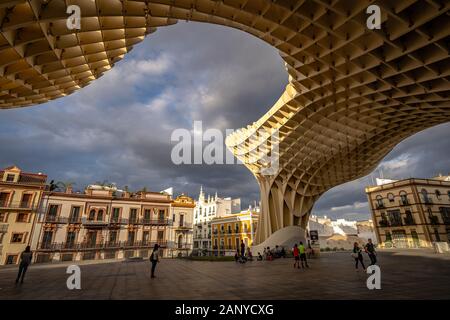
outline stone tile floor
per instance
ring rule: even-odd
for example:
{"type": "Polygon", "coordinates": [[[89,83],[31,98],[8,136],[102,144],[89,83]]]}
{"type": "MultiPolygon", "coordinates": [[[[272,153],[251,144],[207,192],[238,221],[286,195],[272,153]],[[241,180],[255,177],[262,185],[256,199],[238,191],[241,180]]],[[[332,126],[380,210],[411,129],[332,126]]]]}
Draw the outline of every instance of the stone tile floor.
{"type": "MultiPolygon", "coordinates": [[[[450,255],[439,255],[426,251],[397,251],[381,251],[378,257],[381,270],[381,290],[368,290],[366,286],[367,274],[362,271],[356,272],[354,268],[354,261],[347,252],[323,253],[320,258],[310,260],[310,269],[303,270],[293,269],[293,259],[281,259],[271,262],[249,262],[243,265],[232,262],[207,262],[165,259],[157,266],[157,279],[149,279],[149,261],[131,262],[119,261],[78,263],[82,271],[81,290],[68,290],[66,286],[67,277],[66,268],[68,264],[34,265],[29,268],[24,284],[15,286],[14,282],[17,268],[6,267],[0,268],[0,299],[208,299],[254,299],[258,300],[279,299],[450,299],[450,255]]],[[[366,255],[365,262],[369,262],[366,255]]]]}

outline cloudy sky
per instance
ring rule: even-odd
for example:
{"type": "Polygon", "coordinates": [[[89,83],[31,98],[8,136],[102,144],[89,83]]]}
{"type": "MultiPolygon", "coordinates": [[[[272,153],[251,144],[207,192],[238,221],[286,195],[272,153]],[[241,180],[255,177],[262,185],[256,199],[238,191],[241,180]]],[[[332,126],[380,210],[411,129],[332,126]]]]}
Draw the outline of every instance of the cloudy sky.
{"type": "MultiPolygon", "coordinates": [[[[256,120],[270,108],[283,91],[288,79],[283,63],[276,50],[256,38],[239,31],[219,26],[181,22],[174,26],[162,28],[147,38],[110,71],[90,85],[68,97],[35,107],[0,111],[0,168],[15,164],[27,171],[47,173],[50,180],[75,182],[75,189],[83,189],[85,185],[98,181],[114,182],[120,187],[127,186],[135,190],[145,187],[156,192],[172,186],[176,193],[184,192],[196,197],[201,184],[211,195],[216,191],[222,196],[241,197],[245,207],[259,198],[258,186],[249,171],[241,165],[173,165],[170,152],[176,143],[171,141],[172,131],[181,128],[192,130],[193,121],[203,121],[203,131],[209,128],[226,129],[238,129],[256,120]]],[[[313,210],[315,214],[360,219],[369,217],[364,187],[372,182],[372,177],[379,176],[381,171],[386,178],[428,177],[450,172],[450,124],[445,124],[419,133],[399,144],[370,176],[337,187],[324,194],[313,210]]]]}

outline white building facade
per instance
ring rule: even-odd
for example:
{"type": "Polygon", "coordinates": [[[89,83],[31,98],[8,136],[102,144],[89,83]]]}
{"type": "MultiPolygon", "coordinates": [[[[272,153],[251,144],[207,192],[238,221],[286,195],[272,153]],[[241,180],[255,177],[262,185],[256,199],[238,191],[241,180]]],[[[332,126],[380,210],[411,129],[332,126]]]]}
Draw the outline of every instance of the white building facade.
{"type": "Polygon", "coordinates": [[[195,251],[202,250],[212,250],[211,233],[211,219],[218,218],[237,212],[241,211],[241,199],[223,198],[218,197],[217,192],[213,197],[209,195],[206,197],[201,186],[199,197],[195,204],[194,215],[194,242],[193,246],[195,251]]]}

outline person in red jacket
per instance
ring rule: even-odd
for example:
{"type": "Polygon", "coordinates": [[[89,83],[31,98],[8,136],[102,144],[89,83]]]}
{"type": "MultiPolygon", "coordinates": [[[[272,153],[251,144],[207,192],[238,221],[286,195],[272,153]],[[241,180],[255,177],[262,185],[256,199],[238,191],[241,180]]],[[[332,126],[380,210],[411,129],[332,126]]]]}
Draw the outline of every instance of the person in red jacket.
{"type": "Polygon", "coordinates": [[[300,264],[299,264],[300,262],[299,249],[296,243],[293,248],[294,264],[294,269],[297,265],[297,268],[300,268],[300,264]]]}

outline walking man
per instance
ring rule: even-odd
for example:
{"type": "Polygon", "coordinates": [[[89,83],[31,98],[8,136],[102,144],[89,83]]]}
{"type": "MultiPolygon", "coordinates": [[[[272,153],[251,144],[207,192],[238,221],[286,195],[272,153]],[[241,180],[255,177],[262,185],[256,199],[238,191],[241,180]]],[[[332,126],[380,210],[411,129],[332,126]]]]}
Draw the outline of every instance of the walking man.
{"type": "Polygon", "coordinates": [[[244,258],[245,256],[245,245],[243,240],[241,240],[241,245],[240,243],[241,251],[241,257],[244,258]]]}
{"type": "Polygon", "coordinates": [[[21,254],[20,258],[20,262],[18,274],[15,282],[16,284],[20,281],[22,284],[24,281],[24,277],[29,265],[31,264],[32,257],[32,253],[30,249],[30,246],[27,246],[25,250],[21,254]]]}
{"type": "Polygon", "coordinates": [[[368,239],[368,243],[366,244],[365,249],[368,254],[369,257],[371,261],[371,264],[369,265],[375,265],[377,261],[376,256],[375,246],[372,241],[372,239],[368,239]]]}
{"type": "Polygon", "coordinates": [[[305,266],[308,268],[309,268],[309,266],[307,262],[306,254],[306,250],[302,242],[300,242],[299,249],[301,265],[302,265],[302,268],[305,268],[305,266]],[[304,264],[305,262],[305,265],[304,264]]]}
{"type": "Polygon", "coordinates": [[[155,278],[155,272],[156,266],[160,259],[159,250],[159,245],[155,243],[154,248],[150,257],[150,260],[152,264],[151,271],[151,278],[155,278]]]}

